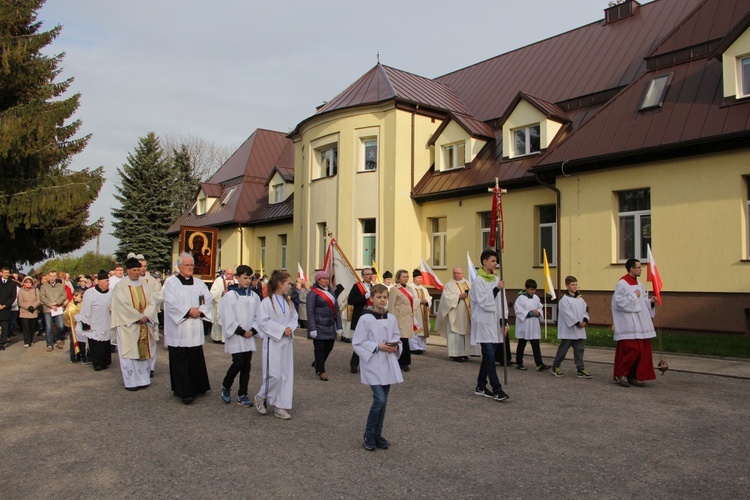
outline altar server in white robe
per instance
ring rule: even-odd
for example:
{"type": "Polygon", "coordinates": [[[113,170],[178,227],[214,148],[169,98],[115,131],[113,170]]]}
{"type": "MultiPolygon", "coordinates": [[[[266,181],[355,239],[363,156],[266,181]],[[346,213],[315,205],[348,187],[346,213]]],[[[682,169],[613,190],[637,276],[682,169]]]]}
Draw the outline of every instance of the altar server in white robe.
{"type": "Polygon", "coordinates": [[[471,315],[469,293],[470,285],[468,281],[463,278],[462,268],[457,267],[453,269],[453,278],[447,283],[443,289],[437,314],[435,331],[446,338],[449,358],[455,361],[462,362],[468,360],[468,356],[480,356],[480,349],[478,345],[472,346],[470,341],[471,315]]]}
{"type": "Polygon", "coordinates": [[[426,351],[427,347],[426,339],[429,338],[430,323],[429,318],[429,312],[432,302],[432,298],[427,290],[422,284],[422,277],[420,269],[413,269],[412,282],[408,286],[414,298],[414,313],[415,325],[417,328],[413,337],[409,339],[410,351],[414,354],[422,354],[426,351]]]}
{"type": "Polygon", "coordinates": [[[520,370],[526,370],[523,361],[524,353],[527,342],[531,344],[534,359],[537,371],[542,371],[550,369],[549,365],[544,364],[540,349],[541,330],[540,321],[544,319],[544,313],[542,303],[536,294],[537,284],[535,280],[529,278],[525,283],[525,290],[520,292],[514,304],[514,310],[516,318],[516,328],[515,333],[517,338],[516,363],[516,368],[520,370]]]}
{"type": "Polygon", "coordinates": [[[80,330],[79,339],[83,335],[88,338],[88,358],[95,371],[99,371],[108,368],[111,363],[111,340],[112,336],[111,317],[112,292],[109,286],[109,274],[105,271],[99,271],[97,278],[97,285],[84,293],[81,310],[76,319],[76,329],[80,330]]]}
{"type": "Polygon", "coordinates": [[[373,304],[371,309],[365,309],[357,324],[353,339],[353,347],[360,359],[361,383],[370,386],[373,396],[373,401],[367,418],[363,440],[365,450],[388,449],[390,444],[382,435],[383,426],[390,386],[403,381],[398,359],[403,349],[398,322],[395,316],[387,312],[386,308],[389,298],[389,291],[385,285],[379,284],[373,286],[370,293],[373,304]]]}
{"type": "Polygon", "coordinates": [[[477,276],[473,281],[469,294],[471,301],[471,345],[481,345],[482,361],[477,379],[475,395],[493,398],[497,401],[504,401],[509,397],[502,389],[497,373],[495,363],[495,353],[498,345],[507,342],[508,324],[508,306],[504,288],[506,283],[493,274],[498,262],[498,254],[493,250],[484,250],[480,256],[481,267],[477,272],[477,276]],[[488,389],[486,385],[489,380],[492,390],[488,389]]]}
{"type": "Polygon", "coordinates": [[[231,400],[230,391],[238,372],[240,376],[237,396],[237,404],[244,406],[253,406],[252,400],[248,397],[248,387],[253,353],[256,349],[255,337],[258,333],[257,316],[260,306],[260,300],[257,295],[250,287],[253,271],[248,265],[239,265],[237,269],[236,279],[239,284],[230,286],[219,306],[225,344],[225,352],[232,355],[232,363],[226,373],[221,390],[222,400],[229,405],[231,400]]]}
{"type": "Polygon", "coordinates": [[[180,398],[184,404],[192,404],[196,395],[205,394],[210,388],[203,350],[204,338],[204,322],[210,322],[213,310],[212,296],[202,279],[193,277],[194,259],[189,253],[182,253],[178,258],[178,267],[179,273],[176,277],[165,282],[163,292],[165,335],[168,347],[171,385],[174,395],[180,398]]]}
{"type": "Polygon", "coordinates": [[[150,384],[150,360],[152,351],[156,348],[158,337],[156,325],[156,310],[151,295],[151,289],[140,282],[140,262],[132,257],[125,262],[127,276],[118,282],[113,291],[112,304],[111,327],[115,329],[121,368],[124,384],[126,389],[133,391],[146,387],[150,384]]]}
{"type": "Polygon", "coordinates": [[[220,303],[230,287],[238,284],[233,269],[228,267],[223,274],[216,278],[212,284],[210,291],[214,302],[214,306],[210,336],[213,341],[217,343],[224,343],[224,339],[220,313],[220,303]]]}
{"type": "Polygon", "coordinates": [[[263,366],[261,387],[255,398],[256,409],[262,414],[267,414],[267,405],[275,406],[275,416],[284,420],[292,418],[288,410],[292,409],[293,391],[293,354],[294,332],[298,325],[298,315],[289,296],[292,284],[290,275],[283,271],[276,270],[272,274],[267,287],[267,297],[263,299],[258,316],[258,330],[263,340],[262,360],[263,366]]]}

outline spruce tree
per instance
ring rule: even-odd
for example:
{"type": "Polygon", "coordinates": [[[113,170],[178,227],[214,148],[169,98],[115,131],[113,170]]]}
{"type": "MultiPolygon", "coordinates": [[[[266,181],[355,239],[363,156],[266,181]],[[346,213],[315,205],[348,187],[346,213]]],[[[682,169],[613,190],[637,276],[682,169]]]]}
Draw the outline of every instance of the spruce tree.
{"type": "Polygon", "coordinates": [[[170,161],[166,158],[155,132],[150,132],[144,137],[140,138],[133,154],[128,154],[127,163],[118,169],[120,180],[115,197],[122,206],[112,210],[114,231],[113,235],[120,241],[115,255],[123,261],[128,253],[143,254],[149,261],[149,267],[155,270],[170,269],[172,243],[170,238],[164,234],[176,218],[175,213],[175,186],[178,178],[170,161]]]}
{"type": "Polygon", "coordinates": [[[187,145],[183,143],[179,149],[173,150],[172,159],[173,164],[177,177],[177,181],[174,187],[176,191],[175,196],[174,214],[173,222],[193,203],[200,182],[196,175],[192,158],[187,145]]]}
{"type": "Polygon", "coordinates": [[[73,79],[55,82],[63,55],[45,56],[40,52],[60,34],[60,25],[43,32],[36,15],[45,0],[14,0],[0,2],[0,180],[0,263],[10,264],[33,263],[57,254],[76,250],[99,233],[101,220],[87,225],[89,207],[96,198],[104,180],[103,169],[73,171],[69,168],[72,156],[84,149],[90,136],[75,138],[81,120],[68,121],[79,106],[80,94],[63,98],[73,79]]]}

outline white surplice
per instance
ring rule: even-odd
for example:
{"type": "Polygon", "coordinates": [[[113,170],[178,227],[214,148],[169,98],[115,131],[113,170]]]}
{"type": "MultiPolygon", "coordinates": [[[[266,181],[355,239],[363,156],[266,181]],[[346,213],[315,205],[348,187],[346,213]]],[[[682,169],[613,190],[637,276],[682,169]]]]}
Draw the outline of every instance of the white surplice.
{"type": "Polygon", "coordinates": [[[203,281],[194,277],[191,285],[184,285],[179,276],[165,281],[163,289],[164,323],[164,331],[167,345],[173,347],[195,347],[204,345],[204,321],[211,321],[213,309],[213,302],[211,294],[203,281]],[[198,308],[204,315],[200,318],[194,318],[186,317],[188,312],[193,307],[198,308]]]}
{"type": "Polygon", "coordinates": [[[75,317],[76,321],[76,330],[79,340],[83,335],[87,338],[103,342],[112,340],[113,332],[111,325],[111,318],[112,290],[108,289],[106,293],[102,293],[93,287],[84,292],[80,313],[75,317]],[[84,332],[82,329],[82,323],[88,324],[91,328],[84,332]]]}
{"type": "Polygon", "coordinates": [[[534,295],[530,297],[523,293],[518,295],[514,304],[514,308],[516,319],[516,325],[515,334],[517,339],[536,340],[541,339],[541,332],[540,321],[543,317],[543,306],[538,296],[534,295]],[[533,311],[537,311],[540,316],[529,316],[533,311]]]}
{"type": "Polygon", "coordinates": [[[262,361],[262,384],[258,393],[258,397],[267,400],[267,404],[280,409],[292,409],[294,365],[293,354],[294,333],[290,336],[283,335],[287,326],[294,332],[298,325],[298,315],[293,304],[281,295],[275,294],[263,299],[261,303],[257,321],[259,334],[263,338],[262,361]]]}
{"type": "Polygon", "coordinates": [[[396,318],[390,313],[385,318],[377,319],[383,316],[366,309],[357,324],[352,341],[353,349],[360,359],[360,367],[361,383],[368,385],[389,385],[403,382],[403,377],[398,363],[398,359],[403,351],[402,341],[400,337],[400,332],[396,318]],[[376,351],[376,347],[383,342],[398,342],[398,353],[388,353],[384,351],[376,351]]]}
{"type": "Polygon", "coordinates": [[[571,340],[586,339],[586,332],[585,328],[580,328],[576,325],[583,322],[588,316],[587,305],[584,299],[580,296],[573,297],[566,292],[558,303],[558,339],[566,339],[571,340]]]}
{"type": "Polygon", "coordinates": [[[235,279],[228,280],[223,276],[219,276],[213,282],[210,290],[214,303],[213,315],[211,320],[212,322],[212,328],[210,334],[210,336],[213,341],[220,342],[225,341],[222,332],[220,310],[220,306],[223,297],[229,287],[234,285],[237,283],[235,279]]]}
{"type": "Polygon", "coordinates": [[[652,319],[656,313],[643,285],[639,282],[635,285],[629,284],[624,278],[617,283],[612,299],[612,312],[615,331],[614,336],[614,341],[652,338],[656,336],[652,319]],[[636,296],[636,291],[640,291],[640,297],[636,296]]]}
{"type": "Polygon", "coordinates": [[[255,335],[249,338],[236,334],[237,327],[246,332],[254,328],[258,331],[257,316],[260,309],[260,300],[256,293],[250,288],[245,289],[233,288],[225,294],[219,306],[219,313],[225,341],[225,352],[231,354],[252,351],[256,351],[255,335]]]}
{"type": "Polygon", "coordinates": [[[471,324],[471,344],[476,345],[483,343],[503,343],[505,337],[502,333],[500,320],[502,315],[506,321],[508,317],[508,305],[505,290],[500,290],[495,296],[493,291],[500,279],[494,275],[492,281],[488,282],[481,276],[477,276],[472,283],[469,293],[472,311],[471,324]],[[500,313],[503,309],[505,314],[500,313]]]}

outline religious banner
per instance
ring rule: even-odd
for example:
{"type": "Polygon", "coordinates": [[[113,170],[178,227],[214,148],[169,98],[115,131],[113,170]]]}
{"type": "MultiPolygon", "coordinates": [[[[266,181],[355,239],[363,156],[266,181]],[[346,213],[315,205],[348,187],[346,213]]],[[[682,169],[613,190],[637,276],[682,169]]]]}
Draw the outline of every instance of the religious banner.
{"type": "Polygon", "coordinates": [[[216,265],[218,234],[218,229],[214,228],[188,227],[181,227],[178,253],[187,252],[191,254],[195,262],[194,275],[195,276],[205,281],[213,281],[216,276],[216,265]]]}

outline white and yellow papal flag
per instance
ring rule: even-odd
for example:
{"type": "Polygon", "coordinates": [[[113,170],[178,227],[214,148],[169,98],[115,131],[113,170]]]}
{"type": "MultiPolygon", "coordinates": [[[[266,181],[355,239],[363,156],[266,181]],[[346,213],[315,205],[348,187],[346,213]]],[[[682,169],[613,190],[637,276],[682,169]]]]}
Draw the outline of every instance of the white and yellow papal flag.
{"type": "Polygon", "coordinates": [[[556,299],[555,289],[553,284],[548,262],[546,251],[546,249],[543,249],[544,274],[545,276],[545,292],[551,296],[552,300],[556,299]]]}

